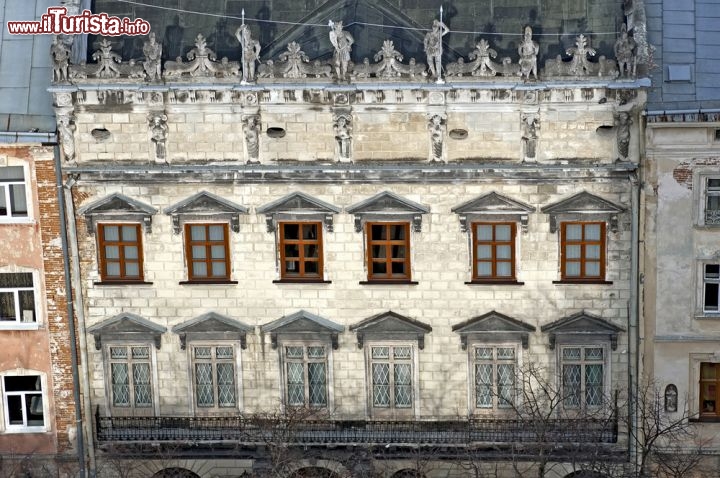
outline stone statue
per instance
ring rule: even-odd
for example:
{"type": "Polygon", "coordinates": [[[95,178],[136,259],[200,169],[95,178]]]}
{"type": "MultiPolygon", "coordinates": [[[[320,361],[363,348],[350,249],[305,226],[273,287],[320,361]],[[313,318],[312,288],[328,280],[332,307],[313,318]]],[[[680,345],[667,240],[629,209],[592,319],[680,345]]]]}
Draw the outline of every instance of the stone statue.
{"type": "Polygon", "coordinates": [[[258,162],[259,154],[260,117],[257,115],[253,115],[245,117],[243,124],[248,160],[248,162],[258,162]]]}
{"type": "Polygon", "coordinates": [[[428,66],[431,76],[439,79],[442,72],[442,37],[446,35],[449,31],[448,27],[442,22],[434,19],[432,28],[425,36],[424,43],[424,47],[427,57],[428,66]]]}
{"type": "Polygon", "coordinates": [[[628,157],[631,132],[630,134],[630,127],[633,121],[629,112],[624,111],[616,113],[615,118],[615,125],[617,129],[617,147],[620,158],[625,159],[628,157]]]}
{"type": "Polygon", "coordinates": [[[99,50],[93,53],[92,58],[94,60],[98,63],[98,70],[96,74],[98,78],[116,78],[120,76],[120,71],[117,64],[121,63],[121,57],[119,54],[112,52],[112,44],[107,39],[103,39],[99,44],[99,50]]]}
{"type": "Polygon", "coordinates": [[[525,158],[529,158],[531,159],[536,157],[537,142],[538,136],[537,131],[539,128],[539,121],[536,115],[532,114],[527,114],[522,116],[522,124],[523,134],[522,138],[525,150],[524,152],[525,158]]]}
{"type": "Polygon", "coordinates": [[[73,161],[75,158],[75,150],[74,137],[75,125],[70,123],[72,119],[70,115],[67,114],[63,115],[58,115],[57,118],[58,124],[57,128],[61,143],[63,152],[67,161],[73,161]]]}
{"type": "Polygon", "coordinates": [[[242,53],[242,82],[246,83],[255,81],[255,63],[260,60],[261,45],[258,41],[253,39],[248,25],[243,24],[236,30],[235,35],[241,45],[242,53]]]}
{"type": "Polygon", "coordinates": [[[348,115],[338,115],[335,120],[334,129],[336,134],[335,138],[337,142],[339,156],[341,160],[348,160],[351,156],[351,117],[348,115]]]}
{"type": "Polygon", "coordinates": [[[143,68],[147,77],[150,81],[161,80],[161,68],[162,46],[156,39],[154,32],[151,32],[148,36],[148,40],[143,45],[143,53],[145,57],[145,61],[143,63],[143,68]]]}
{"type": "Polygon", "coordinates": [[[539,52],[539,45],[532,40],[532,29],[530,26],[526,26],[524,32],[524,37],[518,48],[518,52],[520,56],[519,64],[520,66],[520,74],[521,78],[530,79],[530,73],[537,81],[537,56],[539,52]]]}
{"type": "Polygon", "coordinates": [[[576,39],[575,46],[567,49],[566,52],[568,55],[572,56],[572,60],[570,64],[570,74],[577,76],[586,75],[590,73],[594,70],[587,56],[596,56],[596,50],[590,47],[588,44],[587,38],[581,33],[576,39]]]}
{"type": "Polygon", "coordinates": [[[166,157],[166,143],[168,131],[167,122],[167,115],[160,113],[151,113],[148,117],[149,121],[151,141],[155,144],[155,159],[158,161],[165,161],[166,157]]]}
{"type": "Polygon", "coordinates": [[[432,155],[432,161],[442,161],[443,145],[443,118],[439,115],[435,115],[430,118],[428,125],[428,128],[430,132],[432,155]]]}
{"type": "Polygon", "coordinates": [[[618,66],[620,76],[635,76],[636,72],[636,58],[635,54],[637,45],[633,38],[628,36],[627,28],[623,23],[621,30],[621,35],[614,44],[614,50],[618,66]]]}
{"type": "Polygon", "coordinates": [[[338,80],[345,80],[347,76],[350,59],[351,49],[354,42],[354,38],[349,32],[343,31],[343,25],[342,21],[337,22],[329,21],[329,25],[331,29],[329,35],[330,41],[335,50],[333,59],[335,70],[338,80]]]}
{"type": "Polygon", "coordinates": [[[70,50],[59,38],[58,36],[54,36],[52,45],[51,46],[51,56],[53,67],[53,81],[68,81],[68,75],[70,50]]]}

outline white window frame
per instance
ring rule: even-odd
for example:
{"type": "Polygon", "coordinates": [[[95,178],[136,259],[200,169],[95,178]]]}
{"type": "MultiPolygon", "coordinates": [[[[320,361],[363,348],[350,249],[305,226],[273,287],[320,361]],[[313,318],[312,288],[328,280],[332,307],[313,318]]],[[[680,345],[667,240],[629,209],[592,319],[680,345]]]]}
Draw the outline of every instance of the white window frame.
{"type": "MultiPolygon", "coordinates": [[[[8,434],[19,433],[42,433],[50,430],[50,414],[49,412],[47,374],[36,370],[17,369],[10,371],[0,372],[0,395],[2,398],[2,407],[0,407],[0,432],[8,434]],[[18,377],[20,376],[39,376],[41,381],[41,388],[40,392],[42,397],[43,415],[44,424],[41,426],[11,425],[8,423],[9,415],[7,405],[5,386],[5,377],[18,377]]],[[[24,420],[28,419],[25,415],[24,420]]],[[[15,394],[15,392],[10,393],[15,394]]]]}
{"type": "MultiPolygon", "coordinates": [[[[366,401],[367,415],[371,418],[415,418],[419,417],[420,404],[419,381],[418,350],[417,342],[399,341],[372,341],[365,344],[365,350],[367,397],[366,401]],[[411,406],[406,408],[402,407],[401,408],[393,406],[395,391],[392,379],[395,372],[390,372],[391,379],[388,384],[392,393],[391,398],[391,403],[389,407],[375,407],[373,404],[373,374],[372,365],[374,361],[372,357],[372,349],[375,347],[389,347],[392,349],[396,347],[410,347],[412,356],[408,362],[411,364],[411,374],[412,380],[411,387],[412,395],[411,399],[412,401],[411,406]]],[[[378,362],[385,362],[385,360],[375,359],[378,362]]],[[[390,351],[390,357],[392,358],[394,352],[390,351]]],[[[394,363],[393,359],[390,363],[394,363]]]]}
{"type": "Polygon", "coordinates": [[[716,261],[704,261],[700,263],[699,280],[700,287],[698,288],[699,298],[699,310],[703,316],[711,316],[720,317],[720,260],[716,261]],[[705,299],[707,294],[706,287],[707,284],[717,284],[719,288],[718,293],[718,308],[714,310],[705,309],[705,299]],[[717,278],[712,278],[708,279],[706,276],[706,265],[717,265],[719,269],[719,273],[717,278]]]}
{"type": "Polygon", "coordinates": [[[43,317],[40,298],[41,296],[40,279],[40,275],[37,270],[27,269],[20,269],[16,268],[12,270],[0,269],[0,273],[5,274],[32,274],[33,286],[32,288],[21,287],[23,288],[16,287],[4,288],[0,287],[0,292],[5,292],[12,291],[14,295],[16,314],[16,320],[12,321],[0,320],[0,330],[35,330],[39,329],[43,317]],[[21,320],[23,311],[19,310],[20,305],[18,292],[21,290],[32,290],[34,298],[35,322],[25,322],[21,320]]]}
{"type": "MultiPolygon", "coordinates": [[[[34,205],[31,200],[31,193],[30,195],[31,184],[29,172],[29,167],[27,163],[15,164],[10,162],[0,167],[0,168],[13,167],[23,167],[23,180],[4,181],[0,181],[0,186],[18,185],[20,184],[25,186],[25,199],[27,207],[27,215],[25,216],[0,215],[0,223],[29,223],[33,222],[33,212],[34,205]]],[[[4,194],[7,207],[10,208],[10,187],[0,187],[0,194],[4,194]]]]}
{"type": "Polygon", "coordinates": [[[567,411],[597,410],[607,405],[606,401],[609,400],[609,392],[611,372],[610,367],[611,360],[609,344],[604,342],[590,343],[584,341],[576,343],[569,341],[558,345],[557,350],[559,390],[562,395],[562,408],[567,411]],[[601,363],[603,367],[602,384],[602,403],[595,405],[587,405],[586,395],[585,370],[587,365],[591,365],[601,363]],[[581,369],[580,402],[578,406],[567,406],[565,394],[564,377],[564,366],[567,362],[570,365],[581,364],[581,369]],[[603,357],[602,362],[589,360],[585,359],[585,349],[590,349],[593,348],[598,348],[602,349],[603,357]],[[569,348],[581,348],[581,357],[577,360],[563,360],[563,351],[569,348]]]}
{"type": "MultiPolygon", "coordinates": [[[[307,341],[290,340],[280,342],[278,346],[280,369],[280,389],[282,400],[283,410],[295,408],[306,408],[310,410],[331,412],[334,408],[333,378],[332,343],[323,341],[307,341]],[[308,369],[307,364],[311,363],[306,355],[308,347],[316,347],[319,346],[325,347],[326,381],[326,406],[311,406],[309,403],[309,388],[308,369]],[[286,347],[303,347],[303,357],[302,361],[303,365],[304,383],[304,403],[302,406],[289,404],[289,398],[288,385],[286,347]]],[[[299,362],[299,359],[291,362],[299,362]]]]}
{"type": "MultiPolygon", "coordinates": [[[[106,405],[110,416],[157,416],[159,413],[159,405],[158,400],[159,396],[158,379],[156,364],[156,351],[154,345],[150,342],[124,341],[114,341],[107,344],[103,344],[103,359],[105,374],[106,405]],[[128,347],[131,353],[133,347],[145,347],[149,349],[149,362],[151,385],[151,398],[152,402],[149,407],[137,407],[133,405],[134,385],[130,382],[131,404],[126,407],[114,405],[113,400],[112,377],[112,363],[121,361],[116,359],[111,359],[110,347],[128,347]]],[[[127,364],[131,364],[131,361],[126,361],[127,364]]],[[[132,370],[128,373],[132,375],[132,370]]],[[[131,370],[131,366],[127,368],[131,370]]]]}
{"type": "Polygon", "coordinates": [[[720,227],[720,221],[715,224],[706,222],[707,201],[708,194],[715,196],[720,196],[720,190],[709,190],[708,180],[720,180],[720,174],[718,174],[717,168],[713,169],[704,168],[693,171],[693,199],[696,218],[695,219],[696,226],[703,228],[708,228],[712,229],[720,227]]]}
{"type": "MultiPolygon", "coordinates": [[[[188,353],[188,376],[190,380],[189,387],[189,391],[191,411],[194,415],[232,413],[236,413],[242,410],[242,369],[240,353],[241,349],[238,342],[232,341],[199,341],[188,341],[187,349],[188,353]],[[210,347],[215,350],[218,347],[231,347],[233,350],[233,359],[220,362],[222,363],[233,363],[234,369],[235,405],[228,407],[221,407],[216,405],[212,407],[201,407],[197,405],[197,390],[195,366],[196,362],[194,351],[196,347],[210,347]]],[[[217,377],[216,370],[217,360],[214,355],[214,350],[211,361],[214,380],[217,377]]],[[[217,396],[218,390],[217,383],[213,381],[213,387],[214,399],[217,403],[217,396]]],[[[200,359],[204,363],[208,362],[204,359],[200,359]]]]}
{"type": "Polygon", "coordinates": [[[518,380],[518,374],[522,366],[522,348],[520,343],[516,342],[494,342],[490,343],[478,342],[471,342],[468,347],[468,408],[470,415],[494,415],[508,413],[512,413],[518,407],[521,396],[519,392],[519,388],[521,384],[518,380]],[[492,406],[488,407],[478,407],[477,404],[475,372],[475,365],[479,363],[491,363],[493,366],[493,385],[492,406]],[[497,387],[497,365],[511,363],[515,367],[513,384],[514,390],[514,405],[503,406],[499,406],[497,387]],[[493,348],[493,359],[485,361],[476,359],[474,351],[478,348],[493,348]],[[514,360],[500,360],[496,358],[496,352],[498,348],[510,348],[514,349],[514,360]]]}

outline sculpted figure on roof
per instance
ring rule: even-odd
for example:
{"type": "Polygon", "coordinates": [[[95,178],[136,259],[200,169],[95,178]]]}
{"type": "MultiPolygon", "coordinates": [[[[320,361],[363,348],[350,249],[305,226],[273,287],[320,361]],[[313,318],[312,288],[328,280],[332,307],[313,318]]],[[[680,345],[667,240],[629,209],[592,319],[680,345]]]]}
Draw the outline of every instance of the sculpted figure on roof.
{"type": "Polygon", "coordinates": [[[518,52],[520,56],[519,65],[520,63],[520,74],[521,78],[529,79],[531,73],[536,80],[537,78],[537,56],[539,52],[539,45],[532,40],[532,29],[530,26],[526,26],[524,32],[524,37],[518,48],[518,52]]]}
{"type": "Polygon", "coordinates": [[[432,28],[426,35],[424,41],[424,47],[427,57],[428,67],[432,77],[439,78],[442,72],[442,37],[448,33],[449,31],[448,27],[442,22],[434,19],[432,28]]]}
{"type": "Polygon", "coordinates": [[[243,24],[236,30],[235,35],[240,43],[242,51],[242,82],[246,83],[255,81],[255,62],[260,60],[260,56],[261,46],[259,42],[253,39],[248,25],[243,24]]]}
{"type": "Polygon", "coordinates": [[[354,42],[354,38],[349,32],[343,31],[343,25],[342,21],[335,22],[331,21],[329,23],[331,30],[329,35],[330,41],[335,50],[333,60],[337,78],[343,81],[347,76],[350,59],[351,48],[354,42]]]}

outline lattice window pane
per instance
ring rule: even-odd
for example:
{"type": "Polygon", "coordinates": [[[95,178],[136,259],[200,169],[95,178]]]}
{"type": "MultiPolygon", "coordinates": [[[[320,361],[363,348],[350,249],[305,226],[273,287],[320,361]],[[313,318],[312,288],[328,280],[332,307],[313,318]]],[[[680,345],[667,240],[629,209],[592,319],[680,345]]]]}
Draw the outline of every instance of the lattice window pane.
{"type": "Polygon", "coordinates": [[[492,408],[492,387],[493,373],[491,364],[475,364],[475,377],[476,407],[481,408],[492,408]]]}
{"type": "Polygon", "coordinates": [[[152,395],[150,381],[150,368],[148,363],[135,363],[132,368],[133,370],[133,381],[135,392],[135,407],[148,407],[152,405],[152,395]]]}
{"type": "Polygon", "coordinates": [[[128,365],[123,363],[113,363],[111,366],[111,379],[113,406],[125,407],[130,406],[130,392],[128,370],[128,365]]]}
{"type": "MultiPolygon", "coordinates": [[[[217,368],[218,398],[218,407],[233,407],[236,405],[235,380],[234,365],[231,363],[218,363],[217,368]]],[[[232,347],[217,347],[219,348],[228,349],[232,350],[232,347]]]]}
{"type": "Polygon", "coordinates": [[[212,365],[209,363],[195,363],[196,387],[197,403],[198,407],[214,407],[214,396],[212,372],[212,365]]]}
{"type": "Polygon", "coordinates": [[[132,347],[132,358],[135,359],[149,359],[149,354],[150,352],[148,347],[132,347]]]}
{"type": "Polygon", "coordinates": [[[211,357],[211,347],[195,347],[194,350],[195,354],[195,358],[200,359],[210,359],[211,357]]]}
{"type": "Polygon", "coordinates": [[[373,406],[378,407],[390,407],[389,372],[389,364],[385,363],[373,363],[372,366],[373,390],[373,406]]]}
{"type": "Polygon", "coordinates": [[[510,407],[514,401],[514,385],[515,369],[513,364],[498,364],[497,367],[498,407],[510,407]]]}
{"type": "Polygon", "coordinates": [[[584,349],[585,353],[585,360],[603,360],[603,347],[589,347],[584,349]]]}
{"type": "Polygon", "coordinates": [[[385,359],[389,358],[389,347],[372,347],[371,352],[373,360],[374,359],[385,359]]]}
{"type": "Polygon", "coordinates": [[[410,364],[403,364],[394,364],[395,405],[397,408],[406,408],[411,406],[412,402],[412,385],[411,368],[410,364]]]}
{"type": "Polygon", "coordinates": [[[110,347],[110,358],[113,359],[126,359],[128,356],[128,351],[127,347],[110,347]]]}
{"type": "Polygon", "coordinates": [[[602,404],[603,374],[603,364],[589,364],[585,366],[585,373],[586,403],[589,406],[598,406],[602,404]]]}
{"type": "Polygon", "coordinates": [[[475,349],[475,357],[476,359],[487,360],[492,360],[493,358],[493,348],[489,347],[478,347],[476,348],[475,349]]]}
{"type": "Polygon", "coordinates": [[[511,347],[499,347],[497,350],[497,359],[500,360],[514,360],[515,358],[515,348],[511,347]]]}
{"type": "Polygon", "coordinates": [[[571,348],[564,348],[563,351],[563,360],[580,360],[581,358],[581,348],[577,347],[578,348],[575,347],[571,348]]]}
{"type": "Polygon", "coordinates": [[[287,376],[288,404],[292,406],[302,406],[305,404],[304,387],[304,368],[302,363],[287,363],[287,376]]]}
{"type": "Polygon", "coordinates": [[[216,355],[217,359],[232,359],[233,357],[233,347],[225,346],[221,346],[223,347],[217,347],[216,350],[216,355]]]}
{"type": "Polygon", "coordinates": [[[394,347],[393,351],[394,353],[394,359],[408,360],[412,358],[412,348],[410,347],[394,347]]]}
{"type": "Polygon", "coordinates": [[[327,406],[326,381],[326,363],[308,363],[309,396],[310,406],[327,406]]]}
{"type": "Polygon", "coordinates": [[[571,365],[563,365],[563,391],[566,408],[576,408],[580,406],[581,386],[581,365],[577,364],[571,365]]]}
{"type": "Polygon", "coordinates": [[[301,346],[289,346],[285,348],[287,358],[303,358],[304,354],[303,353],[303,347],[301,346]]]}
{"type": "Polygon", "coordinates": [[[324,358],[325,356],[325,347],[323,346],[308,346],[307,349],[308,358],[324,358]]]}

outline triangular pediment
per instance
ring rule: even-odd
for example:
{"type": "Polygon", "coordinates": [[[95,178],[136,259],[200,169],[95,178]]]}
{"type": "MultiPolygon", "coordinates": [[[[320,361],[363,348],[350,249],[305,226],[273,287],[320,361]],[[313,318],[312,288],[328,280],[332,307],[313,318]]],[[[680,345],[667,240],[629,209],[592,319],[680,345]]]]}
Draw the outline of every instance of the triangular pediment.
{"type": "Polygon", "coordinates": [[[133,213],[143,215],[153,215],[157,213],[157,209],[147,204],[141,202],[119,193],[115,193],[90,203],[82,207],[78,210],[78,214],[84,215],[105,214],[114,214],[112,213],[122,214],[133,213]]]}
{"type": "Polygon", "coordinates": [[[614,214],[624,211],[625,208],[586,191],[582,192],[553,204],[546,206],[541,209],[544,214],[598,213],[614,214]]]}
{"type": "Polygon", "coordinates": [[[253,330],[253,328],[243,323],[238,321],[214,312],[209,312],[204,314],[173,327],[172,331],[176,333],[198,333],[231,332],[248,332],[253,330]]]}
{"type": "Polygon", "coordinates": [[[550,348],[554,349],[558,336],[587,336],[606,337],[610,340],[613,351],[617,348],[617,337],[620,332],[624,332],[625,329],[597,316],[582,311],[560,319],[556,321],[541,327],[542,332],[549,334],[550,338],[550,348]]]}
{"type": "Polygon", "coordinates": [[[494,192],[489,193],[466,202],[451,209],[451,211],[457,214],[526,214],[535,211],[535,207],[526,204],[512,199],[494,192]]]}
{"type": "Polygon", "coordinates": [[[206,191],[201,191],[192,196],[164,209],[165,214],[169,215],[192,214],[223,213],[247,213],[248,209],[245,207],[215,195],[206,191]]]}
{"type": "Polygon", "coordinates": [[[277,200],[267,204],[257,209],[258,214],[274,214],[279,213],[302,212],[331,213],[339,213],[341,209],[328,203],[312,197],[302,192],[295,192],[277,200]]]}
{"type": "Polygon", "coordinates": [[[131,313],[125,312],[87,328],[87,332],[94,336],[96,349],[100,350],[103,339],[127,339],[146,340],[149,338],[155,342],[156,349],[160,347],[160,336],[167,331],[166,327],[154,323],[138,315],[131,313]]]}
{"type": "Polygon", "coordinates": [[[524,333],[532,332],[536,330],[535,326],[523,322],[495,311],[490,312],[470,319],[452,327],[453,331],[460,334],[497,332],[524,333]]]}
{"type": "Polygon", "coordinates": [[[359,347],[362,348],[365,339],[376,340],[418,340],[420,350],[424,348],[424,335],[432,331],[432,326],[391,311],[387,311],[368,318],[349,327],[350,331],[356,332],[359,347]]]}
{"type": "Polygon", "coordinates": [[[410,200],[388,191],[385,191],[380,193],[347,208],[346,211],[351,214],[383,213],[420,214],[429,213],[429,208],[410,200]]]}
{"type": "Polygon", "coordinates": [[[278,339],[278,335],[290,337],[295,336],[305,337],[322,336],[330,338],[334,349],[338,347],[338,335],[344,331],[345,327],[322,317],[303,310],[282,317],[262,326],[262,333],[270,333],[273,348],[277,347],[278,339]]]}

